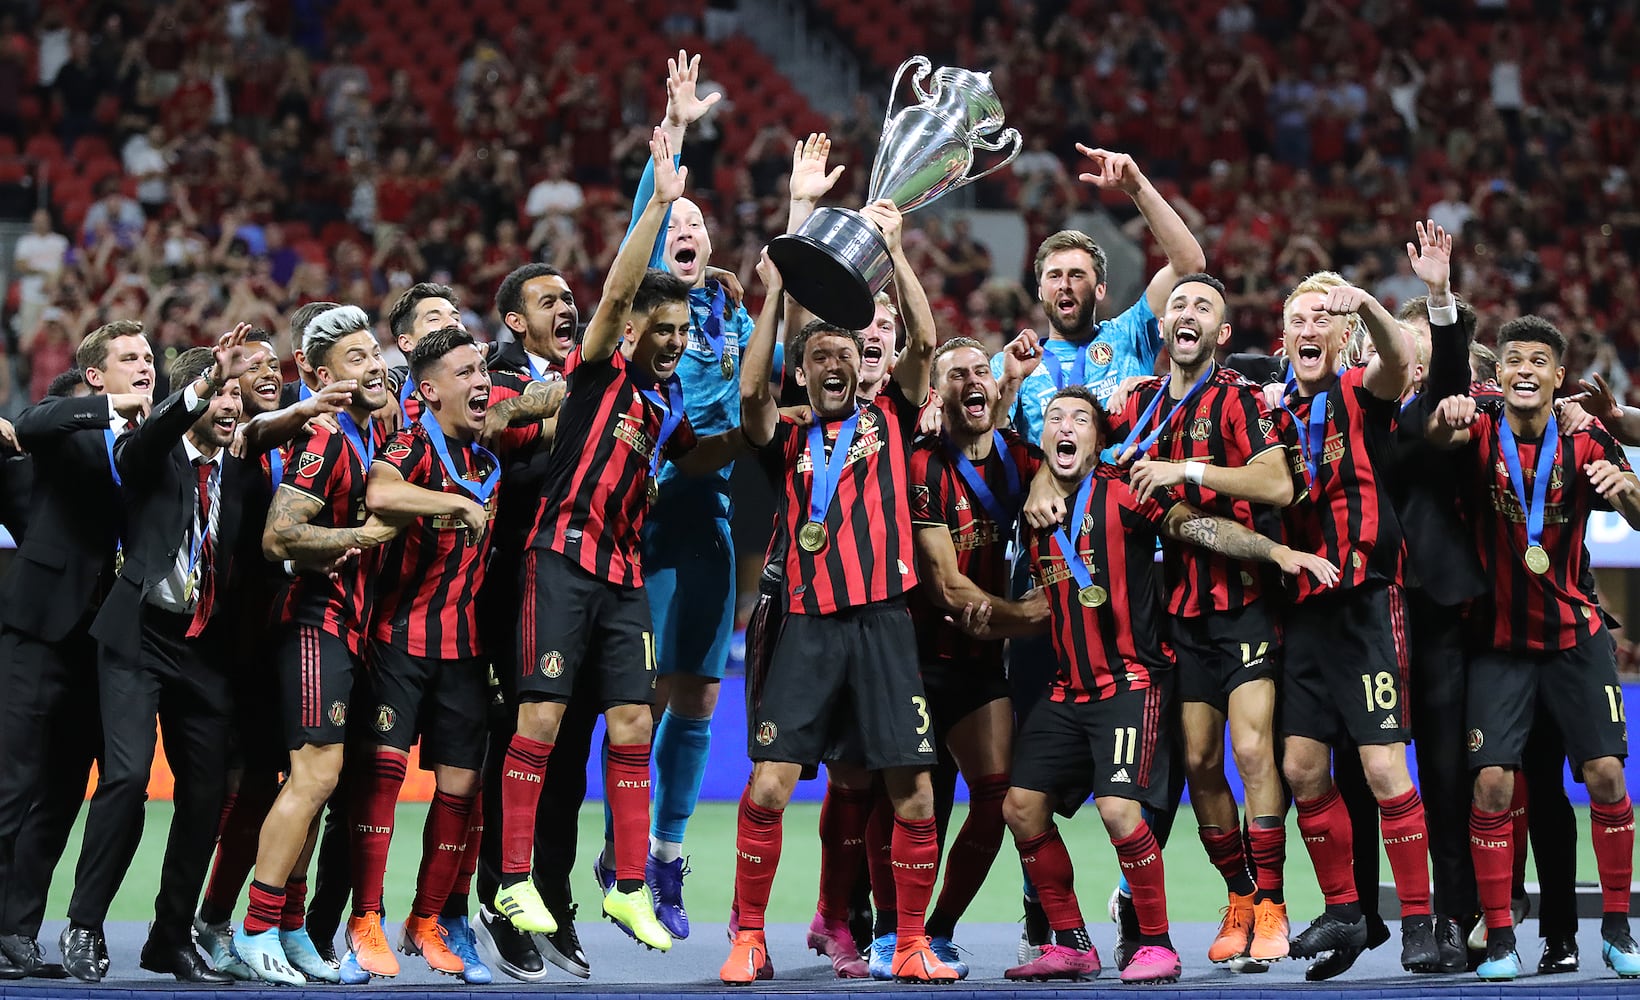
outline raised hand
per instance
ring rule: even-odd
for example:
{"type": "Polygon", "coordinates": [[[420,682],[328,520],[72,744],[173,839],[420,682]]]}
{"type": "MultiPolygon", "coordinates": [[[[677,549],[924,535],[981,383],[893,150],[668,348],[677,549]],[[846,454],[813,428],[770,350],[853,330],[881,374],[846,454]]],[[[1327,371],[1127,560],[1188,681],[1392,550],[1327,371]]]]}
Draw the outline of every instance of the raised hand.
{"type": "Polygon", "coordinates": [[[1581,392],[1568,398],[1566,402],[1579,404],[1591,415],[1604,422],[1612,423],[1621,419],[1623,410],[1621,405],[1601,374],[1597,372],[1592,375],[1593,383],[1586,379],[1580,380],[1579,385],[1581,392]]]}
{"type": "Polygon", "coordinates": [[[791,201],[814,203],[830,191],[844,170],[844,165],[839,164],[827,172],[827,161],[832,143],[825,133],[811,133],[806,140],[797,143],[794,149],[791,177],[789,183],[789,196],[791,201]]]}
{"type": "Polygon", "coordinates": [[[1022,381],[1040,366],[1042,359],[1042,354],[1037,333],[1031,329],[1024,329],[1003,348],[1004,380],[1022,381]]]}
{"type": "Polygon", "coordinates": [[[864,207],[862,212],[881,232],[892,255],[902,252],[902,239],[903,217],[893,202],[886,199],[879,199],[864,207]]]}
{"type": "Polygon", "coordinates": [[[1112,152],[1101,148],[1092,148],[1077,142],[1076,147],[1090,162],[1092,170],[1078,175],[1079,180],[1103,190],[1119,190],[1130,195],[1138,194],[1145,178],[1130,154],[1112,152]]]}
{"type": "Polygon", "coordinates": [[[1475,422],[1477,415],[1476,401],[1471,396],[1452,396],[1441,400],[1437,407],[1435,417],[1439,424],[1452,430],[1463,430],[1468,428],[1475,422]]]}
{"type": "Polygon", "coordinates": [[[1283,573],[1294,576],[1307,572],[1312,576],[1324,587],[1335,587],[1340,579],[1340,573],[1337,567],[1327,560],[1317,555],[1296,551],[1283,545],[1272,550],[1271,557],[1283,573]]]}
{"type": "Polygon", "coordinates": [[[1324,311],[1334,315],[1360,314],[1374,301],[1371,295],[1363,289],[1352,286],[1343,286],[1330,289],[1322,307],[1324,311]]]}
{"type": "Polygon", "coordinates": [[[783,290],[783,278],[778,267],[769,256],[766,246],[760,253],[758,262],[756,266],[756,273],[763,282],[767,295],[774,296],[781,294],[783,290]]]}
{"type": "Polygon", "coordinates": [[[671,204],[682,197],[687,176],[687,168],[677,166],[674,162],[671,143],[664,131],[658,127],[653,130],[649,145],[654,166],[654,200],[661,205],[671,204]]]}
{"type": "Polygon", "coordinates": [[[1443,228],[1429,220],[1416,223],[1418,242],[1416,248],[1412,242],[1406,243],[1406,251],[1414,273],[1434,293],[1445,295],[1450,286],[1451,258],[1453,239],[1443,228]]]}
{"type": "Polygon", "coordinates": [[[1602,459],[1585,466],[1584,470],[1596,492],[1609,504],[1616,507],[1621,498],[1640,493],[1640,486],[1633,475],[1607,460],[1602,459]]]}
{"type": "Polygon", "coordinates": [[[211,379],[219,387],[238,378],[263,359],[267,353],[259,349],[254,350],[247,346],[247,339],[253,328],[250,323],[238,323],[232,331],[221,336],[212,350],[215,364],[211,379]]]}
{"type": "Polygon", "coordinates": [[[666,83],[668,99],[665,116],[666,124],[685,127],[699,120],[713,106],[721,100],[721,93],[712,93],[701,99],[697,94],[700,54],[691,57],[681,48],[676,56],[668,58],[668,74],[666,83]]]}

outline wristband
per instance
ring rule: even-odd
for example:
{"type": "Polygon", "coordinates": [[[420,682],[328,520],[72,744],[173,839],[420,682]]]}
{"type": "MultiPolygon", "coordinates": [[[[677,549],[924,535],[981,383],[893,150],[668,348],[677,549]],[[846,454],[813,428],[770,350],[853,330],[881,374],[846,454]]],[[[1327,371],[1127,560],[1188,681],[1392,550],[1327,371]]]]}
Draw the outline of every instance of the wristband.
{"type": "Polygon", "coordinates": [[[1186,461],[1184,468],[1184,479],[1186,483],[1200,487],[1202,483],[1206,465],[1199,461],[1186,461]]]}

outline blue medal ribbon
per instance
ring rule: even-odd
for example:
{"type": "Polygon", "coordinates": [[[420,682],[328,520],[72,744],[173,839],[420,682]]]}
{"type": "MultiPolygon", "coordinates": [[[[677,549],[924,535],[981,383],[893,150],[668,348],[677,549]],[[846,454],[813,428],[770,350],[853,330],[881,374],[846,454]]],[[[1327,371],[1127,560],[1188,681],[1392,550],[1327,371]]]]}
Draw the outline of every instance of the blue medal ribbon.
{"type": "Polygon", "coordinates": [[[1171,375],[1164,375],[1158,391],[1141,415],[1118,451],[1121,455],[1137,444],[1137,449],[1133,455],[1135,459],[1145,456],[1155,444],[1164,430],[1171,425],[1179,413],[1186,412],[1216,370],[1216,364],[1210,364],[1182,399],[1174,406],[1165,419],[1158,421],[1154,429],[1140,440],[1140,434],[1153,418],[1170,385],[1171,375]]]}
{"type": "Polygon", "coordinates": [[[104,430],[105,442],[111,476],[116,487],[123,486],[122,479],[117,469],[114,452],[116,436],[111,427],[104,430]]]}
{"type": "Polygon", "coordinates": [[[298,396],[299,400],[305,400],[311,398],[314,394],[305,381],[298,379],[298,396]]]}
{"type": "Polygon", "coordinates": [[[358,426],[346,411],[339,411],[336,416],[341,429],[367,471],[374,457],[375,449],[373,437],[362,433],[358,426]]]}
{"type": "Polygon", "coordinates": [[[726,346],[723,330],[723,318],[727,301],[726,293],[720,283],[713,298],[708,317],[701,327],[703,339],[715,357],[722,357],[726,346]]]}
{"type": "Polygon", "coordinates": [[[272,487],[276,490],[282,481],[283,473],[283,460],[281,448],[273,448],[267,454],[272,487]]]}
{"type": "MultiPolygon", "coordinates": [[[[209,535],[210,527],[208,518],[200,521],[200,528],[191,548],[186,579],[193,579],[201,556],[204,544],[209,535]]],[[[209,476],[210,484],[215,485],[219,479],[221,470],[221,463],[211,463],[212,467],[209,476]]],[[[198,503],[194,514],[198,515],[198,503]]]]}
{"type": "Polygon", "coordinates": [[[1001,431],[993,430],[993,448],[1002,464],[1008,485],[1007,503],[999,502],[990,490],[983,476],[968,457],[946,437],[944,443],[961,477],[971,492],[998,526],[1010,533],[1017,517],[1020,498],[1020,477],[1001,431]]]}
{"type": "Polygon", "coordinates": [[[399,399],[401,412],[407,412],[406,409],[408,401],[416,389],[416,382],[408,371],[399,392],[399,399]]]}
{"type": "Polygon", "coordinates": [[[819,421],[810,426],[808,434],[808,454],[811,463],[812,479],[809,503],[809,521],[823,524],[838,484],[859,420],[861,411],[857,410],[841,424],[829,458],[825,451],[823,426],[819,421]]]}
{"type": "MultiPolygon", "coordinates": [[[[1062,523],[1055,531],[1053,537],[1080,591],[1092,586],[1092,575],[1062,523]]],[[[1075,534],[1079,536],[1091,500],[1093,476],[1090,472],[1079,488],[1073,509],[1072,525],[1075,534]]]]}
{"type": "Polygon", "coordinates": [[[653,389],[639,389],[643,396],[663,411],[663,416],[661,428],[653,449],[650,460],[650,477],[657,477],[665,445],[681,422],[684,416],[684,399],[680,380],[674,375],[667,380],[665,384],[667,395],[663,398],[659,392],[653,389]]]}
{"type": "Polygon", "coordinates": [[[1560,444],[1557,421],[1551,409],[1537,459],[1535,475],[1530,500],[1525,489],[1517,442],[1506,415],[1499,418],[1500,449],[1503,454],[1512,487],[1527,517],[1527,546],[1540,548],[1544,526],[1546,499],[1553,468],[1559,456],[1560,444]]]}
{"type": "Polygon", "coordinates": [[[482,482],[476,483],[462,476],[456,467],[449,449],[446,438],[430,407],[424,407],[419,420],[451,481],[474,497],[479,504],[487,504],[499,481],[501,466],[496,456],[474,440],[468,446],[475,468],[479,465],[482,458],[490,461],[490,471],[482,482]]]}
{"type": "MultiPolygon", "coordinates": [[[[1323,390],[1313,397],[1308,418],[1303,429],[1302,441],[1312,489],[1317,483],[1319,456],[1325,443],[1326,403],[1330,390],[1323,390]]],[[[1290,398],[1297,393],[1298,386],[1296,377],[1290,364],[1286,384],[1286,396],[1290,398]]],[[[1341,379],[1347,369],[1341,366],[1337,374],[1341,379]]],[[[1291,404],[1285,407],[1292,413],[1291,404]]]]}
{"type": "Polygon", "coordinates": [[[1068,385],[1086,385],[1086,363],[1091,342],[1076,347],[1073,372],[1068,382],[1064,364],[1056,353],[1043,346],[1043,360],[1047,363],[1047,370],[1055,384],[1057,390],[1063,390],[1068,385]]]}
{"type": "Polygon", "coordinates": [[[523,350],[526,366],[532,378],[537,381],[547,381],[544,372],[536,368],[533,358],[527,350],[523,350]]]}

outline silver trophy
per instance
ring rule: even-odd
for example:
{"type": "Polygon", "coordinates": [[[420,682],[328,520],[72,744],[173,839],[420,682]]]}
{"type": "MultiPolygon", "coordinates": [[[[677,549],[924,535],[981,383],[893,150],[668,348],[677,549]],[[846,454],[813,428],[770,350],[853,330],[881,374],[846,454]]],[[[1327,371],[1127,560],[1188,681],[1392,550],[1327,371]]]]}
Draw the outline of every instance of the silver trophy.
{"type": "MultiPolygon", "coordinates": [[[[888,199],[906,213],[1009,165],[1021,151],[1021,136],[1015,128],[999,132],[1006,119],[989,74],[946,66],[934,71],[928,58],[918,55],[906,60],[896,73],[868,191],[869,200],[888,199]],[[981,174],[970,176],[975,149],[1001,152],[1011,142],[1006,158],[981,174]],[[920,102],[894,112],[893,103],[906,69],[915,66],[911,84],[920,102]],[[932,90],[924,89],[924,80],[933,72],[932,90]]],[[[874,297],[889,281],[893,270],[887,245],[876,226],[858,211],[823,206],[815,211],[796,233],[779,236],[769,246],[770,257],[781,271],[786,292],[806,309],[830,323],[853,331],[869,326],[874,314],[874,297]]]]}

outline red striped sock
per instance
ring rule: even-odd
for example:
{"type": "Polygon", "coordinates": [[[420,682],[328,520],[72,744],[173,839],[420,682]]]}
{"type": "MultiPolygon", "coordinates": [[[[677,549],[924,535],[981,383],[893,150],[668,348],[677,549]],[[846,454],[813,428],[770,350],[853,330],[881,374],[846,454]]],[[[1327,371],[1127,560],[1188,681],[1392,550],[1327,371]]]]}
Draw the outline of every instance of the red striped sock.
{"type": "Polygon", "coordinates": [[[894,825],[894,814],[892,804],[886,794],[876,791],[874,804],[866,832],[866,846],[868,870],[874,908],[879,911],[893,911],[897,909],[897,891],[892,863],[892,845],[894,825]]]}
{"type": "Polygon", "coordinates": [[[1085,925],[1074,890],[1074,871],[1070,857],[1056,826],[1051,825],[1047,831],[1037,836],[1016,843],[1025,874],[1035,891],[1052,930],[1073,930],[1085,925]]]}
{"type": "Polygon", "coordinates": [[[924,915],[931,899],[939,861],[939,845],[935,818],[909,820],[895,816],[890,857],[896,885],[897,940],[906,945],[925,935],[924,915]]]}
{"type": "Polygon", "coordinates": [[[348,807],[352,828],[350,847],[353,881],[353,915],[361,916],[368,912],[381,913],[386,863],[392,835],[396,802],[406,774],[407,758],[389,748],[377,748],[365,765],[354,777],[354,785],[348,807]]]}
{"type": "Polygon", "coordinates": [[[651,744],[608,745],[604,766],[606,794],[612,816],[616,876],[617,880],[644,880],[648,850],[648,834],[650,823],[650,764],[651,744]]]}
{"type": "Polygon", "coordinates": [[[1298,826],[1311,859],[1325,902],[1331,906],[1359,902],[1353,874],[1353,835],[1349,816],[1336,787],[1330,787],[1323,795],[1311,800],[1295,800],[1298,816],[1298,826]]]}
{"type": "MultiPolygon", "coordinates": [[[[1489,813],[1472,804],[1470,818],[1470,850],[1477,883],[1478,894],[1488,928],[1511,926],[1511,872],[1513,853],[1511,819],[1508,811],[1489,813]]],[[[1517,785],[1521,783],[1517,775],[1517,785]]]]}
{"type": "Polygon", "coordinates": [[[554,745],[516,734],[511,739],[504,759],[500,792],[502,805],[501,868],[503,876],[515,876],[514,882],[529,873],[535,826],[535,816],[547,763],[554,745]]]}
{"type": "Polygon", "coordinates": [[[1619,802],[1607,804],[1591,802],[1590,824],[1596,861],[1602,887],[1602,911],[1606,914],[1629,914],[1635,838],[1634,811],[1630,798],[1626,795],[1619,802]]]}
{"type": "Polygon", "coordinates": [[[1285,826],[1278,821],[1277,825],[1269,826],[1259,825],[1266,817],[1256,817],[1247,832],[1250,855],[1255,872],[1257,891],[1260,896],[1278,901],[1282,901],[1284,889],[1285,839],[1285,826]]]}
{"type": "Polygon", "coordinates": [[[253,880],[248,891],[248,908],[243,927],[246,934],[258,934],[278,927],[285,901],[286,891],[285,887],[275,887],[253,880]]]}
{"type": "Polygon", "coordinates": [[[1229,892],[1241,896],[1250,895],[1254,888],[1248,866],[1240,829],[1224,830],[1218,827],[1205,827],[1198,827],[1198,834],[1210,861],[1223,877],[1229,892]]]}
{"type": "Polygon", "coordinates": [[[432,917],[441,913],[453,886],[462,861],[468,833],[468,820],[476,800],[473,796],[456,796],[436,791],[424,825],[422,856],[412,908],[413,916],[432,917]]]}
{"type": "Polygon", "coordinates": [[[218,840],[223,836],[238,797],[238,790],[227,792],[223,799],[219,815],[219,822],[216,836],[218,840]]]}
{"type": "Polygon", "coordinates": [[[818,911],[827,920],[848,920],[852,892],[866,848],[866,829],[875,802],[871,789],[854,789],[828,783],[819,818],[820,868],[818,911]]]}
{"type": "Polygon", "coordinates": [[[1005,773],[978,778],[969,787],[968,817],[949,846],[939,898],[927,922],[930,936],[950,937],[956,923],[972,902],[988,875],[999,851],[1005,831],[1001,806],[1009,786],[1009,778],[1005,773]]]}
{"type": "Polygon", "coordinates": [[[458,899],[462,902],[460,916],[467,913],[466,900],[470,892],[471,881],[478,866],[482,840],[485,827],[483,815],[483,797],[481,792],[474,799],[468,818],[466,840],[462,850],[460,863],[450,897],[452,903],[458,899]]]}
{"type": "Polygon", "coordinates": [[[243,786],[220,832],[213,864],[200,906],[200,917],[209,925],[229,920],[255,863],[261,825],[277,791],[277,783],[268,780],[253,787],[243,786]]]}
{"type": "Polygon", "coordinates": [[[762,930],[773,880],[779,863],[782,843],[782,813],[761,807],[750,801],[749,789],[740,798],[737,827],[737,859],[735,873],[735,897],[739,907],[738,924],[741,930],[762,930]]]}
{"type": "Polygon", "coordinates": [[[1167,935],[1169,928],[1167,909],[1164,867],[1160,848],[1148,824],[1141,819],[1139,826],[1129,837],[1113,842],[1121,868],[1131,887],[1135,911],[1139,921],[1141,933],[1147,937],[1167,935]]]}
{"type": "Polygon", "coordinates": [[[1528,824],[1528,789],[1524,776],[1517,772],[1515,776],[1513,797],[1510,808],[1514,852],[1512,874],[1512,890],[1515,895],[1525,896],[1525,876],[1529,835],[1528,824]]]}
{"type": "Polygon", "coordinates": [[[300,930],[305,926],[305,906],[308,888],[307,877],[288,879],[285,888],[285,896],[279,923],[280,930],[288,932],[300,930]]]}
{"type": "Polygon", "coordinates": [[[1379,802],[1382,837],[1394,879],[1403,917],[1432,914],[1427,830],[1424,808],[1418,790],[1414,787],[1402,794],[1379,802]]]}

